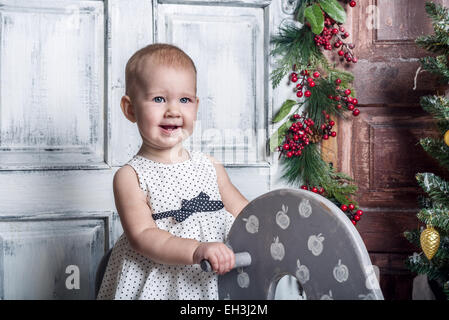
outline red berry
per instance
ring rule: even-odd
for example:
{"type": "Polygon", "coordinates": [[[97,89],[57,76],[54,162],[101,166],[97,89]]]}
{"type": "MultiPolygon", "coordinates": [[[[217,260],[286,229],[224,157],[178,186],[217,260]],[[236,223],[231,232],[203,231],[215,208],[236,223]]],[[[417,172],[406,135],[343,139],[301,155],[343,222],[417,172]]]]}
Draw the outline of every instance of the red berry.
{"type": "Polygon", "coordinates": [[[355,109],[354,108],[353,113],[354,116],[358,116],[360,114],[360,110],[359,109],[355,109]]]}
{"type": "Polygon", "coordinates": [[[326,134],[324,134],[323,137],[324,140],[328,140],[329,136],[326,134]]]}
{"type": "Polygon", "coordinates": [[[299,140],[299,136],[298,135],[294,135],[293,139],[296,141],[299,140]]]}
{"type": "Polygon", "coordinates": [[[297,77],[292,77],[291,81],[293,82],[297,82],[298,81],[297,77]]]}
{"type": "Polygon", "coordinates": [[[325,190],[323,187],[321,187],[318,192],[321,194],[323,194],[325,190]]]}
{"type": "Polygon", "coordinates": [[[341,208],[342,211],[346,212],[348,210],[348,206],[347,206],[344,204],[342,204],[340,208],[341,208]]]}
{"type": "Polygon", "coordinates": [[[320,73],[318,72],[314,72],[313,75],[316,79],[317,78],[320,76],[320,73]]]}
{"type": "Polygon", "coordinates": [[[287,153],[287,156],[288,158],[292,157],[293,153],[294,152],[290,151],[287,153]]]}
{"type": "Polygon", "coordinates": [[[289,144],[285,143],[283,146],[284,151],[285,150],[289,150],[290,148],[289,144]]]}
{"type": "Polygon", "coordinates": [[[338,55],[341,56],[345,55],[344,54],[344,53],[341,49],[339,52],[338,50],[338,55]]]}
{"type": "Polygon", "coordinates": [[[319,190],[315,187],[313,187],[312,190],[312,192],[317,193],[318,191],[319,190]]]}
{"type": "Polygon", "coordinates": [[[347,96],[351,94],[351,90],[350,89],[346,89],[344,92],[346,96],[347,94],[347,96]]]}
{"type": "Polygon", "coordinates": [[[352,101],[353,104],[356,105],[358,104],[358,100],[354,98],[352,101]]]}
{"type": "Polygon", "coordinates": [[[339,30],[337,28],[333,28],[331,32],[333,33],[331,34],[338,34],[339,30]]]}
{"type": "Polygon", "coordinates": [[[353,109],[354,111],[354,105],[350,104],[348,106],[348,110],[352,111],[353,109]]]}
{"type": "Polygon", "coordinates": [[[341,109],[342,107],[341,103],[340,105],[339,103],[337,106],[337,109],[341,109]]]}
{"type": "Polygon", "coordinates": [[[334,127],[335,123],[334,121],[330,121],[329,123],[332,127],[333,125],[334,127]]]}
{"type": "Polygon", "coordinates": [[[350,203],[348,207],[350,210],[354,210],[355,208],[354,204],[350,203]]]}
{"type": "Polygon", "coordinates": [[[354,227],[357,223],[355,220],[351,220],[351,222],[353,223],[354,227]]]}
{"type": "Polygon", "coordinates": [[[361,210],[357,210],[356,215],[361,216],[363,215],[363,211],[361,210]]]}
{"type": "Polygon", "coordinates": [[[334,131],[332,131],[331,134],[332,137],[336,137],[337,133],[334,131]]]}
{"type": "Polygon", "coordinates": [[[302,185],[301,188],[301,189],[306,190],[308,190],[308,187],[306,185],[302,185]]]}
{"type": "Polygon", "coordinates": [[[311,93],[308,89],[307,92],[306,90],[304,94],[305,96],[306,97],[310,97],[311,95],[311,93]]]}
{"type": "Polygon", "coordinates": [[[360,216],[356,215],[355,214],[354,219],[355,221],[359,221],[360,220],[360,216]]]}
{"type": "Polygon", "coordinates": [[[310,87],[314,87],[315,86],[315,82],[311,81],[310,80],[309,85],[310,87]]]}
{"type": "Polygon", "coordinates": [[[296,97],[302,97],[303,96],[303,92],[301,91],[297,91],[296,95],[298,96],[296,97]]]}
{"type": "Polygon", "coordinates": [[[350,1],[349,5],[352,7],[355,7],[356,5],[356,1],[350,1]]]}
{"type": "Polygon", "coordinates": [[[357,63],[358,61],[359,60],[355,57],[353,57],[352,60],[353,63],[357,63]]]}
{"type": "Polygon", "coordinates": [[[341,84],[341,79],[339,78],[338,77],[335,81],[336,84],[341,84]]]}
{"type": "Polygon", "coordinates": [[[345,31],[344,27],[340,26],[339,31],[343,33],[344,31],[345,33],[345,31]]]}

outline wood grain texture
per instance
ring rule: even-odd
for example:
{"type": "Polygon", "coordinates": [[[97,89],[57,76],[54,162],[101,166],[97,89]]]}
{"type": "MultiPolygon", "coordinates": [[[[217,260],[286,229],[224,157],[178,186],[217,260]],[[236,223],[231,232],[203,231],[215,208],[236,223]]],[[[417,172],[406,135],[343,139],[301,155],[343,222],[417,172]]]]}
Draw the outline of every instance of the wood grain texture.
{"type": "MultiPolygon", "coordinates": [[[[349,67],[356,75],[355,88],[362,104],[387,103],[416,103],[420,96],[430,93],[437,83],[436,78],[426,73],[419,74],[417,89],[413,90],[414,85],[413,80],[419,65],[418,58],[429,55],[429,53],[415,45],[414,40],[418,35],[427,34],[432,28],[429,20],[424,13],[424,1],[417,0],[409,1],[400,0],[400,1],[369,0],[359,2],[354,9],[348,11],[348,19],[352,32],[348,41],[353,41],[356,45],[354,52],[359,59],[358,63],[349,67]]],[[[442,0],[437,2],[448,4],[448,0],[442,0]]]]}

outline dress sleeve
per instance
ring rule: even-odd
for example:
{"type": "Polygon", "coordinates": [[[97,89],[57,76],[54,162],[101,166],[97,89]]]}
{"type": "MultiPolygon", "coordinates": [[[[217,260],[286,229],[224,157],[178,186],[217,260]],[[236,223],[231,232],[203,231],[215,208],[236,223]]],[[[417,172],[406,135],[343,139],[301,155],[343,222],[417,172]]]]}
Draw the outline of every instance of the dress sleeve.
{"type": "Polygon", "coordinates": [[[138,158],[134,158],[128,162],[127,165],[131,166],[136,173],[139,183],[140,188],[146,193],[150,192],[149,191],[147,182],[145,178],[143,166],[143,164],[138,158]]]}

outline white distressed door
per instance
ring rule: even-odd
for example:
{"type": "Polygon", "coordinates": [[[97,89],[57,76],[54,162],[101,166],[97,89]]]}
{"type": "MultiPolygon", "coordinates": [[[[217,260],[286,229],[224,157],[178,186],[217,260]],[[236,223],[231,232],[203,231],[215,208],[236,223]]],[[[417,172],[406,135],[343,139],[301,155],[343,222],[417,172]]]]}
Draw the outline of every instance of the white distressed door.
{"type": "Polygon", "coordinates": [[[191,56],[197,65],[200,106],[195,132],[185,143],[186,148],[211,154],[224,163],[232,181],[249,200],[283,185],[277,178],[277,156],[267,153],[266,142],[273,129],[268,120],[289,93],[284,89],[272,90],[269,81],[271,66],[269,38],[281,20],[287,16],[293,4],[279,0],[206,1],[200,0],[171,1],[131,0],[86,1],[66,0],[0,0],[0,276],[0,299],[94,299],[94,284],[96,268],[101,257],[115,242],[122,232],[112,194],[112,179],[115,171],[136,153],[141,143],[137,128],[123,117],[118,103],[124,92],[124,65],[134,51],[152,42],[168,42],[179,46],[191,56]]]}

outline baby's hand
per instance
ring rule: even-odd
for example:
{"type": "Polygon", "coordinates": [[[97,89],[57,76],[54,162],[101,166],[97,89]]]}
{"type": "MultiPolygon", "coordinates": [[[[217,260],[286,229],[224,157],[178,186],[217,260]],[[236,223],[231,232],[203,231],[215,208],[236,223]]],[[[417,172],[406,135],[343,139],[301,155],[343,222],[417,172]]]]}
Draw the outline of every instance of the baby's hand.
{"type": "Polygon", "coordinates": [[[207,259],[210,263],[213,271],[221,275],[227,273],[232,269],[235,264],[235,256],[232,250],[227,247],[224,243],[218,242],[202,242],[195,251],[193,255],[193,260],[194,264],[199,264],[203,259],[207,259]]]}

